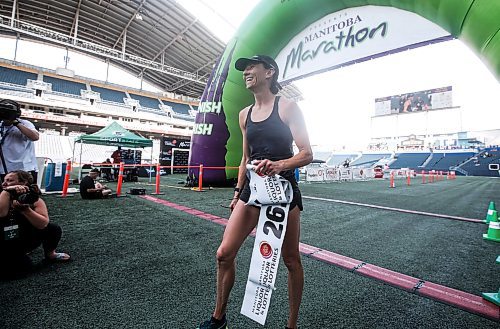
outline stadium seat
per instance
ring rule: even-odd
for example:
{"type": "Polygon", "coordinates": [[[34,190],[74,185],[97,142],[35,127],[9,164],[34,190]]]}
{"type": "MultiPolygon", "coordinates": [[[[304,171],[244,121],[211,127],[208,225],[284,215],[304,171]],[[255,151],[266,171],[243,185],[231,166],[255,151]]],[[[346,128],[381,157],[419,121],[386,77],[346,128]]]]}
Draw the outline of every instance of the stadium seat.
{"type": "Polygon", "coordinates": [[[432,154],[425,152],[423,153],[398,153],[395,155],[396,161],[389,163],[390,169],[397,168],[401,168],[420,169],[420,168],[428,158],[432,154]]]}
{"type": "Polygon", "coordinates": [[[189,105],[185,104],[178,103],[172,102],[167,101],[163,100],[163,103],[168,106],[172,107],[173,111],[177,114],[186,115],[186,116],[190,116],[189,112],[190,108],[189,105]]]}
{"type": "Polygon", "coordinates": [[[112,102],[124,104],[124,98],[126,98],[127,97],[125,93],[121,91],[114,90],[91,85],[91,89],[96,92],[100,93],[100,96],[102,100],[104,100],[112,102]]]}
{"type": "Polygon", "coordinates": [[[72,95],[81,96],[81,90],[86,90],[86,85],[81,83],[75,82],[68,80],[47,76],[43,76],[43,81],[52,84],[52,91],[72,95]]]}
{"type": "Polygon", "coordinates": [[[36,80],[37,78],[37,74],[29,72],[22,71],[1,66],[0,67],[0,81],[3,82],[19,85],[24,86],[26,86],[27,82],[27,79],[36,80]]]}
{"type": "Polygon", "coordinates": [[[160,103],[158,99],[156,99],[144,96],[131,93],[129,93],[130,97],[133,99],[138,100],[141,106],[142,107],[149,108],[157,111],[161,111],[159,108],[160,103]]]}

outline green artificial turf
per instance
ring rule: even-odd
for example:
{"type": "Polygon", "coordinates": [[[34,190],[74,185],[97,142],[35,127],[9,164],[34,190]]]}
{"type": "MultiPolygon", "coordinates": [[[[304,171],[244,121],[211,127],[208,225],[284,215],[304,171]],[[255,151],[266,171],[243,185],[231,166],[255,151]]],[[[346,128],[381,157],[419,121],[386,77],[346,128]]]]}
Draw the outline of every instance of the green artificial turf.
{"type": "MultiPolygon", "coordinates": [[[[83,200],[78,196],[63,199],[52,195],[45,195],[51,220],[61,225],[64,234],[59,249],[70,253],[73,259],[70,263],[41,266],[25,278],[0,282],[0,328],[195,328],[198,323],[210,316],[215,298],[215,254],[224,230],[222,226],[183,212],[133,196],[104,200],[83,200]]],[[[496,292],[500,284],[500,269],[495,260],[500,251],[500,245],[481,239],[487,228],[486,224],[471,223],[343,204],[304,199],[301,242],[405,274],[478,295],[484,292],[496,292]]],[[[334,266],[303,256],[306,281],[299,323],[301,328],[498,328],[498,323],[450,306],[398,289],[334,266]]],[[[490,200],[499,204],[498,187],[499,181],[491,178],[459,177],[455,180],[423,185],[401,186],[391,190],[386,181],[320,184],[300,184],[303,195],[352,201],[474,218],[484,219],[490,200]]],[[[162,195],[156,197],[226,218],[230,215],[227,206],[233,193],[231,188],[210,189],[203,193],[181,188],[182,175],[162,177],[162,195]]],[[[238,255],[236,283],[227,307],[231,329],[263,328],[239,313],[254,239],[249,237],[238,255]]],[[[281,263],[269,313],[266,328],[284,328],[288,311],[285,266],[281,263]]],[[[124,183],[123,193],[134,187],[145,187],[150,194],[155,188],[143,178],[140,183],[124,183]]],[[[42,251],[38,249],[32,256],[35,263],[40,264],[42,251]]]]}

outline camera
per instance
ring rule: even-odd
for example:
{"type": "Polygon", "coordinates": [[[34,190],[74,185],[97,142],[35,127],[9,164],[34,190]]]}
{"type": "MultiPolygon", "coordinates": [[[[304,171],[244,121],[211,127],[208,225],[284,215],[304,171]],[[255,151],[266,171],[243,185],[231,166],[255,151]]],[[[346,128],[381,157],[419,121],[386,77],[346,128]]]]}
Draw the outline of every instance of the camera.
{"type": "Polygon", "coordinates": [[[11,121],[16,119],[20,117],[21,115],[21,111],[20,106],[17,102],[10,100],[6,99],[2,99],[1,101],[0,99],[0,120],[7,120],[11,121]]]}
{"type": "Polygon", "coordinates": [[[16,200],[21,204],[33,204],[37,201],[39,200],[40,192],[39,188],[36,184],[32,184],[30,185],[29,186],[29,191],[21,194],[16,194],[15,192],[9,191],[11,194],[14,200],[16,200]]]}

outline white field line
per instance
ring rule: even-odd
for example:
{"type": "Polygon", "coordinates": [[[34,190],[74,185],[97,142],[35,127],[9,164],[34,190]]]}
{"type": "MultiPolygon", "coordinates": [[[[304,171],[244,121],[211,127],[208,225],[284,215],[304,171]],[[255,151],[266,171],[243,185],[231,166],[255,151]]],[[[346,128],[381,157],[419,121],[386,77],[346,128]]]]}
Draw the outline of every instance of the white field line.
{"type": "Polygon", "coordinates": [[[486,223],[482,220],[477,219],[455,216],[426,212],[410,210],[398,208],[389,207],[369,204],[347,201],[332,199],[318,197],[306,196],[301,196],[306,199],[307,199],[345,204],[360,206],[385,210],[394,211],[405,213],[421,215],[425,216],[445,218],[448,219],[464,221],[478,223],[486,223]]]}

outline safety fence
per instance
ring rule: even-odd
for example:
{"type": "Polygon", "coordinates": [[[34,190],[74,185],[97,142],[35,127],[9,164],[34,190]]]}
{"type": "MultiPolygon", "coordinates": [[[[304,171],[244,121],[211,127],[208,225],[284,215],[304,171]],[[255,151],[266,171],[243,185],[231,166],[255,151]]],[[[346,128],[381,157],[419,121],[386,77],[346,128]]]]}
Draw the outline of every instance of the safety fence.
{"type": "MultiPolygon", "coordinates": [[[[422,171],[418,174],[416,170],[406,169],[383,171],[371,168],[364,169],[358,168],[316,167],[306,169],[305,182],[328,182],[351,181],[358,181],[383,178],[388,176],[390,180],[390,187],[394,188],[396,185],[396,180],[406,180],[406,185],[410,185],[412,179],[415,180],[420,175],[422,184],[431,183],[446,179],[455,179],[456,176],[454,171],[422,171]]],[[[94,168],[117,170],[117,183],[116,194],[118,197],[122,195],[122,189],[125,178],[124,172],[128,169],[136,169],[143,166],[148,174],[149,172],[150,183],[154,179],[155,190],[153,194],[161,194],[161,176],[167,173],[172,173],[174,169],[184,169],[188,171],[191,169],[191,174],[196,173],[195,177],[190,184],[197,183],[192,188],[193,191],[203,191],[203,178],[205,170],[238,170],[238,167],[223,167],[205,166],[202,164],[195,166],[183,165],[185,166],[171,166],[173,165],[161,166],[159,163],[155,164],[126,164],[122,162],[121,164],[103,163],[93,163],[90,165],[94,168]]],[[[66,165],[61,197],[68,196],[68,190],[74,165],[69,159],[66,165]]],[[[74,164],[81,168],[81,166],[90,164],[74,164]]]]}
{"type": "Polygon", "coordinates": [[[366,169],[350,168],[326,167],[311,167],[307,169],[305,178],[306,182],[327,182],[342,181],[363,180],[375,178],[375,173],[374,169],[370,168],[366,169]]]}
{"type": "Polygon", "coordinates": [[[150,180],[151,182],[154,177],[155,183],[155,192],[152,194],[161,194],[160,187],[161,189],[161,176],[168,173],[172,173],[174,169],[184,169],[188,171],[192,168],[197,175],[195,180],[197,184],[191,188],[194,191],[203,191],[203,179],[204,171],[209,170],[238,170],[240,167],[225,167],[205,166],[202,164],[195,166],[186,165],[182,166],[178,165],[174,166],[170,165],[162,166],[159,163],[155,164],[126,164],[122,162],[121,164],[105,163],[79,164],[72,164],[71,160],[68,160],[66,166],[66,171],[64,176],[64,180],[61,197],[66,197],[68,194],[68,188],[70,183],[73,167],[77,166],[81,168],[85,165],[90,165],[94,168],[99,168],[100,170],[108,168],[112,170],[117,168],[118,172],[117,179],[116,196],[119,197],[123,195],[122,189],[125,178],[124,172],[128,169],[136,169],[142,167],[144,167],[149,174],[150,180]]]}
{"type": "Polygon", "coordinates": [[[454,179],[456,176],[454,171],[438,171],[434,170],[428,171],[423,170],[419,172],[408,168],[389,170],[384,170],[376,168],[354,168],[332,167],[311,167],[306,170],[305,181],[308,182],[329,182],[352,181],[362,181],[364,180],[389,178],[391,187],[394,187],[396,179],[405,179],[407,185],[411,185],[411,180],[420,176],[422,180],[422,183],[432,183],[436,181],[447,179],[454,179]]]}

